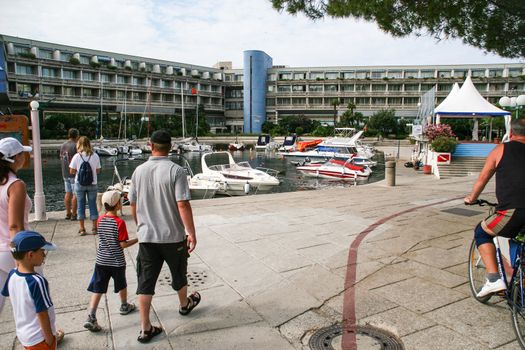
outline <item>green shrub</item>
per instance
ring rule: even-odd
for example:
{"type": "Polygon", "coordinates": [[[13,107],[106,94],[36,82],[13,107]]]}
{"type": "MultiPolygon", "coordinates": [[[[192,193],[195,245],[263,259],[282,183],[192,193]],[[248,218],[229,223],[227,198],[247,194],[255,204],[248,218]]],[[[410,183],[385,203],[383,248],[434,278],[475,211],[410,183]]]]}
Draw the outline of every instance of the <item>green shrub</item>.
{"type": "Polygon", "coordinates": [[[436,152],[444,152],[453,153],[456,147],[457,143],[456,139],[452,137],[440,136],[439,136],[433,140],[431,145],[433,150],[436,152]]]}

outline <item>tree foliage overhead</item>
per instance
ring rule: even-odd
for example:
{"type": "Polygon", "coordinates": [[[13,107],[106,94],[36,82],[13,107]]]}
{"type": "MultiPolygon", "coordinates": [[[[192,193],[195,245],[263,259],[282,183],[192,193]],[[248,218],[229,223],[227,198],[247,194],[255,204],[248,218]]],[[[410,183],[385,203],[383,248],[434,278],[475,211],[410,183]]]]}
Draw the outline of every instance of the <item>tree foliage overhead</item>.
{"type": "Polygon", "coordinates": [[[293,14],[302,13],[312,19],[318,19],[328,16],[338,18],[352,17],[376,22],[382,30],[394,36],[399,37],[414,34],[418,36],[426,34],[434,36],[438,40],[449,38],[461,38],[465,43],[502,56],[512,58],[525,58],[525,1],[521,0],[369,0],[365,1],[359,0],[271,0],[275,9],[293,14]]]}

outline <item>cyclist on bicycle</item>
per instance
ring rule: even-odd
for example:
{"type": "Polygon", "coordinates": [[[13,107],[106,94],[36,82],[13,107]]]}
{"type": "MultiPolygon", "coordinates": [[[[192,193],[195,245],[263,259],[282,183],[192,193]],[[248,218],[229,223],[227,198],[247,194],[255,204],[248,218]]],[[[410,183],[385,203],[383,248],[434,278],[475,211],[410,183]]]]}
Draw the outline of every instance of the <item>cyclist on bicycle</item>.
{"type": "Polygon", "coordinates": [[[479,223],[474,230],[474,236],[478,249],[487,271],[487,281],[476,296],[481,297],[506,289],[505,283],[501,278],[498,271],[495,246],[493,242],[493,237],[498,236],[514,238],[525,225],[525,119],[514,119],[511,123],[510,141],[499,145],[490,153],[478,178],[473,187],[471,194],[464,198],[464,202],[468,204],[474,203],[494,174],[496,174],[496,195],[498,203],[495,213],[479,223]]]}

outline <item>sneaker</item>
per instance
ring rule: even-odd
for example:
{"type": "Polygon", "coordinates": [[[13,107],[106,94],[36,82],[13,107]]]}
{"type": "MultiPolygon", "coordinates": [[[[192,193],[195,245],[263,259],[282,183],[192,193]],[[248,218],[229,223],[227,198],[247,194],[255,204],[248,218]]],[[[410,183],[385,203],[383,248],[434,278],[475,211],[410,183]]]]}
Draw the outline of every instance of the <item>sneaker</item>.
{"type": "Polygon", "coordinates": [[[84,328],[85,328],[92,332],[97,332],[101,330],[101,327],[99,326],[96,318],[91,316],[92,315],[88,315],[88,317],[85,323],[84,324],[84,328]]]}
{"type": "Polygon", "coordinates": [[[126,315],[130,313],[136,309],[136,307],[134,304],[130,303],[125,303],[127,304],[122,304],[119,311],[121,315],[126,315]]]}
{"type": "Polygon", "coordinates": [[[501,291],[506,290],[506,286],[503,280],[501,278],[493,282],[489,282],[487,279],[486,282],[480,291],[475,295],[479,298],[482,297],[501,291]]]}

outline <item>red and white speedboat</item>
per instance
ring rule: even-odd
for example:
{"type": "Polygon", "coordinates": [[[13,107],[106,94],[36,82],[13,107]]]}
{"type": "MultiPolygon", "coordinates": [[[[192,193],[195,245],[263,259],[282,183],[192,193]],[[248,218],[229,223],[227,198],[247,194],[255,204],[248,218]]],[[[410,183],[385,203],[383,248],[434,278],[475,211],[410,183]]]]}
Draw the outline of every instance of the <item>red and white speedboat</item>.
{"type": "Polygon", "coordinates": [[[371,172],[370,168],[364,166],[360,166],[352,164],[351,160],[331,159],[323,163],[311,163],[297,166],[297,170],[301,173],[307,176],[327,179],[338,180],[360,181],[367,180],[371,172]]]}

